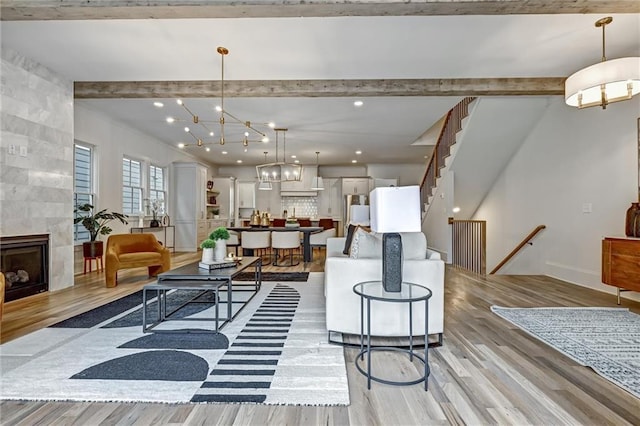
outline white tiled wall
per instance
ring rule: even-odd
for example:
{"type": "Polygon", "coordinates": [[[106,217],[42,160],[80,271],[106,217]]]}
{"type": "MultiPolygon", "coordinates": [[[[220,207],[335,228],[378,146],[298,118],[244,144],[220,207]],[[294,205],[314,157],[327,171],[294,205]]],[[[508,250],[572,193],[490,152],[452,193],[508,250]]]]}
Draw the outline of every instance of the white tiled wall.
{"type": "Polygon", "coordinates": [[[49,290],[56,290],[73,285],[73,237],[72,233],[73,213],[73,83],[41,65],[4,46],[1,51],[0,150],[0,234],[4,236],[42,234],[50,234],[50,265],[49,290]]]}
{"type": "Polygon", "coordinates": [[[289,216],[293,216],[295,208],[295,217],[310,217],[312,218],[317,217],[318,213],[317,197],[291,197],[281,196],[282,210],[287,210],[289,216]]]}

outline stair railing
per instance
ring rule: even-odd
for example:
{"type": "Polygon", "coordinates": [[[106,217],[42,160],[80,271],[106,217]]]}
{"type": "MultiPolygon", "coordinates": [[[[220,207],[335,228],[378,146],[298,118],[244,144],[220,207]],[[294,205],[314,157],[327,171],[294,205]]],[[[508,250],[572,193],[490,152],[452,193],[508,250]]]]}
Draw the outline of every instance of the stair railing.
{"type": "Polygon", "coordinates": [[[531,240],[542,230],[547,227],[544,225],[539,225],[524,238],[489,274],[494,274],[516,255],[526,244],[532,245],[531,240]]]}
{"type": "Polygon", "coordinates": [[[456,220],[449,217],[449,222],[452,226],[452,264],[457,267],[482,275],[486,275],[486,221],[478,220],[456,220]]]}
{"type": "Polygon", "coordinates": [[[462,120],[468,116],[468,107],[471,102],[477,98],[474,97],[466,97],[448,112],[443,126],[435,146],[433,154],[428,162],[425,174],[420,185],[421,191],[421,198],[423,209],[425,212],[428,199],[436,186],[437,178],[439,178],[441,168],[445,166],[445,158],[450,155],[450,148],[456,141],[456,134],[462,129],[462,120]]]}

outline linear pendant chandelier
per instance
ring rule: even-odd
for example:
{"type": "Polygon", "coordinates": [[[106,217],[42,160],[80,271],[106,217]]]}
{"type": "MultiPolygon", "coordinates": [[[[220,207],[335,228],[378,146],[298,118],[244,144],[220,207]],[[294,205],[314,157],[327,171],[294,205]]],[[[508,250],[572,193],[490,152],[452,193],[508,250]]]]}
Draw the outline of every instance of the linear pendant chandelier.
{"type": "Polygon", "coordinates": [[[298,164],[286,162],[286,133],[288,129],[284,128],[275,128],[276,136],[276,161],[272,163],[267,163],[256,166],[257,175],[260,183],[269,182],[277,182],[300,181],[302,177],[302,166],[298,164]],[[283,132],[283,156],[282,161],[278,161],[278,153],[279,133],[283,132]]]}
{"type": "Polygon", "coordinates": [[[601,62],[580,70],[568,77],[565,83],[565,100],[567,105],[582,108],[600,106],[604,109],[611,103],[628,100],[640,92],[640,57],[628,57],[611,60],[607,60],[605,54],[605,27],[612,22],[611,16],[597,20],[594,26],[602,28],[602,55],[601,62]]]}
{"type": "MultiPolygon", "coordinates": [[[[250,142],[270,142],[265,133],[255,127],[251,121],[244,121],[240,119],[225,108],[224,86],[224,58],[230,52],[227,48],[221,46],[216,49],[221,56],[221,86],[220,105],[215,108],[220,114],[219,120],[203,120],[187,106],[183,100],[179,99],[176,102],[187,112],[190,117],[189,122],[199,125],[205,130],[208,136],[213,137],[215,133],[209,125],[212,123],[219,123],[219,133],[218,142],[221,146],[227,143],[242,143],[245,148],[245,153],[250,142]],[[243,138],[236,140],[227,140],[225,137],[225,126],[228,120],[234,124],[241,124],[244,128],[243,138]],[[249,139],[251,133],[257,138],[253,140],[249,139]]],[[[213,145],[215,142],[203,142],[203,139],[195,135],[190,127],[183,128],[196,142],[189,144],[181,142],[178,146],[181,148],[192,146],[196,146],[201,147],[207,145],[213,145]]],[[[168,117],[166,122],[171,123],[182,121],[188,121],[173,117],[168,117]]],[[[272,124],[263,123],[266,126],[272,127],[272,124]]]]}

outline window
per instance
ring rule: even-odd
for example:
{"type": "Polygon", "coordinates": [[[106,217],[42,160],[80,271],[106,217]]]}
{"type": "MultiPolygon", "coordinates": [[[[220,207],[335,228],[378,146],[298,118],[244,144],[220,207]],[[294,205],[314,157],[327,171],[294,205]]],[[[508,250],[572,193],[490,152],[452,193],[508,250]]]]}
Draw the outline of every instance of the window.
{"type": "Polygon", "coordinates": [[[165,203],[166,197],[165,184],[164,169],[150,164],[149,169],[149,199],[152,203],[154,200],[158,200],[158,205],[160,208],[159,214],[164,214],[166,211],[166,207],[165,203]]]}
{"type": "Polygon", "coordinates": [[[123,161],[122,175],[123,181],[122,195],[123,211],[124,214],[137,216],[142,210],[142,190],[141,167],[141,162],[124,157],[123,161]]]}
{"type": "MultiPolygon", "coordinates": [[[[93,182],[93,151],[91,147],[75,143],[74,148],[74,210],[78,205],[89,204],[94,205],[93,182]]],[[[82,224],[74,224],[74,240],[78,242],[90,241],[90,234],[82,224]]]]}

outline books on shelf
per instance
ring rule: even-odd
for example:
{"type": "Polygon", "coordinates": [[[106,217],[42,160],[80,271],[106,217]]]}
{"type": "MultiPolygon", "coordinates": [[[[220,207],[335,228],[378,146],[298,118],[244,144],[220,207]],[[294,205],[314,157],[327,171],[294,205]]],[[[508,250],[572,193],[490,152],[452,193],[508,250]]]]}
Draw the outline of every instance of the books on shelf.
{"type": "Polygon", "coordinates": [[[224,268],[235,267],[237,262],[233,261],[221,261],[217,262],[213,261],[215,262],[199,262],[199,268],[205,269],[208,270],[212,270],[224,268]]]}

